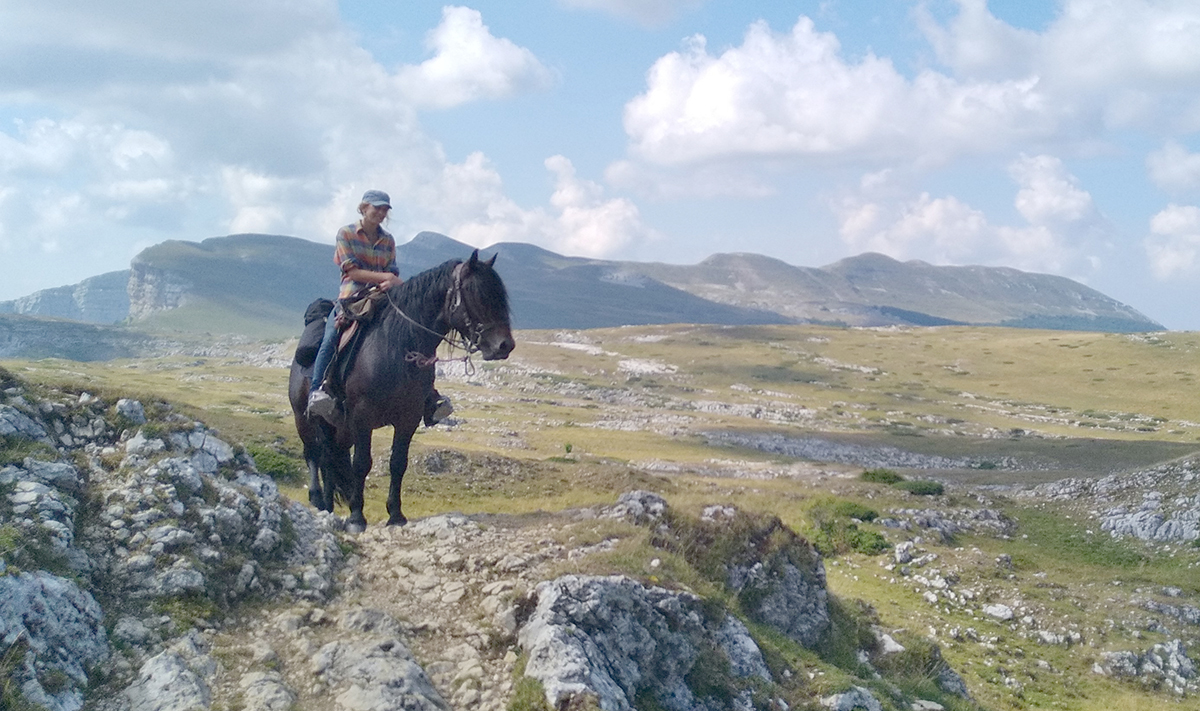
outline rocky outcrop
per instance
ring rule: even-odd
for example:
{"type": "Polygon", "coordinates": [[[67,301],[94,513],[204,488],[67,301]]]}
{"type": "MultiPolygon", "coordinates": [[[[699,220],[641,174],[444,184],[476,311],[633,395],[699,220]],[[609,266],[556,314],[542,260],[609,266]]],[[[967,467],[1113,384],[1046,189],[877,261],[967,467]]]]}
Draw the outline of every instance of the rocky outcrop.
{"type": "Polygon", "coordinates": [[[573,698],[592,696],[599,707],[616,711],[631,711],[639,695],[646,694],[669,711],[700,709],[751,709],[749,679],[772,680],[760,650],[743,625],[729,614],[713,615],[696,595],[645,586],[624,576],[599,577],[570,575],[537,585],[532,597],[533,611],[520,630],[519,641],[529,656],[525,674],[541,682],[551,707],[561,708],[573,698]]]}
{"type": "Polygon", "coordinates": [[[0,466],[0,524],[5,540],[17,543],[0,549],[0,654],[17,661],[12,668],[25,699],[56,711],[79,710],[91,678],[127,678],[134,683],[122,697],[132,711],[207,708],[207,685],[216,668],[197,627],[211,628],[218,612],[251,595],[322,601],[332,589],[334,573],[343,556],[331,529],[337,523],[281,496],[273,481],[257,473],[253,462],[203,426],[156,403],[154,422],[148,422],[143,404],[125,399],[113,404],[85,393],[39,400],[0,370],[0,430],[5,446],[32,453],[18,463],[0,466]],[[102,621],[113,619],[112,638],[122,646],[114,655],[102,621]]]}
{"type": "Polygon", "coordinates": [[[775,517],[753,516],[728,505],[712,505],[705,508],[698,520],[671,511],[662,497],[647,491],[633,491],[621,495],[610,516],[626,518],[655,530],[654,544],[680,552],[695,566],[737,596],[742,608],[751,619],[773,627],[804,646],[814,647],[830,627],[824,564],[820,556],[810,544],[775,517]]]}
{"type": "Polygon", "coordinates": [[[1163,644],[1157,644],[1143,653],[1128,651],[1109,652],[1102,654],[1102,660],[1094,668],[1095,672],[1124,678],[1135,679],[1148,686],[1163,688],[1181,696],[1200,690],[1196,667],[1179,638],[1163,644]]]}
{"type": "Polygon", "coordinates": [[[14,300],[0,302],[0,313],[8,313],[35,316],[62,318],[97,324],[112,324],[125,320],[129,315],[130,301],[127,289],[130,273],[128,269],[108,273],[86,279],[77,284],[42,290],[14,300]]]}
{"type": "Polygon", "coordinates": [[[190,280],[182,274],[160,268],[142,259],[140,255],[131,262],[127,287],[129,306],[128,314],[131,319],[138,320],[155,313],[177,308],[187,303],[192,285],[190,280]]]}
{"type": "Polygon", "coordinates": [[[109,659],[110,649],[103,623],[101,608],[91,594],[82,590],[71,580],[42,571],[5,576],[5,563],[0,560],[0,640],[6,655],[16,653],[7,650],[25,650],[12,670],[26,700],[54,711],[77,711],[83,704],[83,691],[88,687],[88,672],[109,659]]]}
{"type": "Polygon", "coordinates": [[[1100,479],[1066,479],[1042,485],[1019,493],[1024,498],[1039,500],[1086,502],[1099,518],[1100,528],[1116,537],[1128,536],[1157,543],[1180,543],[1200,540],[1200,460],[1193,457],[1156,466],[1146,470],[1111,475],[1100,479]]]}

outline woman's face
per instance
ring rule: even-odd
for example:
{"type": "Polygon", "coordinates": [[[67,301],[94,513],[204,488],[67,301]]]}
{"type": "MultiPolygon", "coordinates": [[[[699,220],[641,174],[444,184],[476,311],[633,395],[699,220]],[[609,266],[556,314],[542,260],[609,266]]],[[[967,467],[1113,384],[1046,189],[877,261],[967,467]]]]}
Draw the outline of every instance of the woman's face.
{"type": "Polygon", "coordinates": [[[364,223],[377,227],[382,224],[388,213],[391,207],[386,205],[378,206],[367,204],[363,210],[363,217],[364,223]]]}

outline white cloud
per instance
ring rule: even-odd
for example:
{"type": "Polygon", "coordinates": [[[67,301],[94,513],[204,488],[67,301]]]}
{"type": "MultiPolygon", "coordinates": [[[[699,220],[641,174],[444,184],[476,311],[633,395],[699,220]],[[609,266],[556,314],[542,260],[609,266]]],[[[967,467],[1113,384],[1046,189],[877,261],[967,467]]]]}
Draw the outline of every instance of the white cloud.
{"type": "Polygon", "coordinates": [[[1055,156],[1023,156],[1008,167],[1018,187],[1013,204],[1028,223],[1020,226],[996,225],[983,212],[952,196],[934,198],[926,192],[913,199],[896,198],[895,178],[887,171],[865,175],[858,194],[847,196],[831,204],[840,221],[840,235],[845,243],[856,250],[877,251],[899,259],[919,259],[940,264],[973,263],[1010,266],[1037,272],[1068,273],[1079,277],[1097,267],[1096,237],[1107,229],[1096,213],[1091,197],[1055,156]]]}
{"type": "Polygon", "coordinates": [[[959,11],[951,20],[948,27],[941,26],[933,18],[924,3],[918,6],[916,13],[917,21],[942,62],[953,68],[958,75],[976,78],[997,79],[1028,76],[1033,72],[1031,62],[1038,38],[1033,32],[1012,27],[991,15],[986,6],[986,0],[958,0],[959,11]]]}
{"type": "Polygon", "coordinates": [[[1154,275],[1161,280],[1182,276],[1194,275],[1200,253],[1200,207],[1172,204],[1152,217],[1150,224],[1151,236],[1145,240],[1144,245],[1154,275]]]}
{"type": "Polygon", "coordinates": [[[126,266],[138,249],[165,239],[199,239],[239,231],[275,232],[331,242],[338,226],[353,219],[358,198],[368,187],[389,190],[397,207],[390,227],[399,235],[487,220],[488,210],[505,203],[503,193],[465,207],[456,194],[493,190],[500,182],[493,170],[452,163],[419,123],[418,106],[405,90],[421,93],[422,105],[452,105],[544,86],[550,74],[528,50],[490,34],[475,10],[450,7],[429,37],[436,55],[423,65],[390,71],[359,46],[338,17],[336,0],[219,0],[168,7],[142,0],[67,1],[36,7],[11,2],[0,6],[0,109],[35,118],[0,127],[0,231],[5,258],[0,266],[0,300],[126,266]],[[57,248],[56,269],[45,269],[37,251],[57,248]],[[431,93],[425,80],[444,80],[442,93],[431,93]]]}
{"type": "Polygon", "coordinates": [[[624,122],[633,158],[654,165],[692,165],[715,161],[787,161],[794,165],[858,164],[864,161],[907,161],[929,166],[979,154],[1003,155],[1026,145],[1058,146],[1060,150],[1094,150],[1112,128],[1150,127],[1175,134],[1200,130],[1200,4],[1181,0],[1111,2],[1099,0],[1066,0],[1057,19],[1042,33],[1012,27],[990,14],[984,0],[958,0],[958,12],[943,26],[919,5],[917,20],[949,74],[927,68],[906,77],[888,59],[871,54],[847,60],[835,35],[817,31],[809,18],[802,16],[789,32],[775,33],[762,20],[750,26],[741,44],[714,55],[702,35],[689,39],[684,49],[660,57],[648,72],[645,92],[626,103],[624,122]]]}
{"type": "Polygon", "coordinates": [[[1044,136],[1053,129],[1053,118],[1033,78],[993,82],[961,81],[928,70],[909,81],[887,60],[869,54],[855,64],[842,59],[837,37],[816,31],[811,20],[802,16],[788,34],[774,34],[764,21],[750,26],[742,44],[715,56],[709,53],[703,36],[692,37],[685,49],[659,58],[648,73],[647,90],[626,105],[624,123],[636,155],[649,162],[668,165],[717,160],[784,157],[846,156],[853,160],[877,158],[937,160],[964,152],[992,151],[1021,137],[1044,136]]]}
{"type": "Polygon", "coordinates": [[[448,108],[479,99],[503,98],[525,90],[546,88],[552,81],[552,74],[529,50],[518,46],[507,39],[494,37],[483,23],[481,13],[470,8],[449,6],[444,8],[441,24],[429,33],[427,44],[435,56],[419,65],[403,67],[399,73],[399,85],[411,100],[418,105],[436,108],[448,108]]]}
{"type": "Polygon", "coordinates": [[[1182,192],[1200,188],[1200,154],[1189,152],[1185,147],[1174,141],[1168,141],[1162,149],[1149,155],[1146,162],[1150,178],[1158,187],[1171,192],[1182,192]]]}
{"type": "Polygon", "coordinates": [[[1200,128],[1200,102],[1195,94],[1200,87],[1200,6],[1189,0],[1064,0],[1056,19],[1041,33],[1018,30],[990,15],[983,0],[958,0],[959,12],[944,28],[922,13],[921,25],[941,59],[959,75],[999,79],[1037,76],[1047,100],[1063,109],[1066,131],[1084,135],[1104,127],[1157,126],[1170,130],[1189,131],[1200,128]]]}
{"type": "Polygon", "coordinates": [[[703,5],[706,0],[558,0],[563,6],[576,8],[603,11],[618,17],[629,19],[646,26],[654,26],[663,24],[687,12],[703,5]]]}
{"type": "Polygon", "coordinates": [[[486,215],[485,219],[472,219],[452,226],[452,233],[470,243],[483,246],[505,241],[522,241],[540,245],[560,253],[577,256],[607,257],[634,242],[657,239],[660,235],[643,223],[638,208],[626,198],[606,198],[601,185],[578,177],[571,162],[560,154],[546,159],[545,166],[556,178],[555,189],[550,199],[550,209],[540,208],[525,211],[503,195],[499,179],[483,162],[482,156],[476,154],[450,176],[451,181],[478,187],[487,185],[489,189],[478,190],[466,199],[476,202],[462,211],[470,215],[486,215]],[[489,179],[460,180],[464,171],[490,175],[489,179]]]}
{"type": "Polygon", "coordinates": [[[1015,201],[1016,208],[1026,220],[1035,225],[1061,224],[1077,222],[1094,217],[1095,209],[1090,194],[1079,188],[1077,179],[1068,173],[1060,159],[1046,155],[1032,156],[1022,156],[1009,167],[1009,173],[1020,186],[1015,201]]]}

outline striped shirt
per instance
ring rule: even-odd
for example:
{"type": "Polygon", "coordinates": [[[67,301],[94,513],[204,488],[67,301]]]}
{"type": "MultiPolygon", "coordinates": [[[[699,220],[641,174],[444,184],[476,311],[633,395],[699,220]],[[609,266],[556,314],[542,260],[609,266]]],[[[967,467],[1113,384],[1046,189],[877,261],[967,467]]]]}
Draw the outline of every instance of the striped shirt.
{"type": "Polygon", "coordinates": [[[380,226],[378,230],[378,237],[374,240],[367,236],[360,222],[341,227],[336,237],[334,261],[341,268],[342,278],[339,298],[346,298],[369,284],[352,280],[346,273],[355,268],[377,272],[389,272],[400,275],[396,262],[394,237],[380,226]]]}

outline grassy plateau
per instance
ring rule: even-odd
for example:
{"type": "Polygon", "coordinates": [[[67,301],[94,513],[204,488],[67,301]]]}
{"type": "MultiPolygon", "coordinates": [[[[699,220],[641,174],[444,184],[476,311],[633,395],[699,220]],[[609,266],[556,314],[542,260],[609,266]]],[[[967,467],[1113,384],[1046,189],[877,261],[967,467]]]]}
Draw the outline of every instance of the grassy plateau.
{"type": "MultiPolygon", "coordinates": [[[[986,708],[1177,709],[1197,701],[1093,670],[1104,651],[1145,650],[1155,643],[1180,637],[1200,659],[1200,628],[1173,621],[1164,627],[1148,616],[1144,602],[1171,590],[1177,605],[1200,606],[1200,547],[1114,539],[1101,530],[1094,500],[1047,500],[1020,495],[1017,489],[1068,478],[1096,479],[1150,468],[1200,452],[1200,333],[1130,335],[967,327],[856,329],[809,326],[734,327],[669,325],[562,332],[520,331],[513,356],[501,363],[444,363],[438,388],[453,399],[456,412],[448,425],[418,431],[404,488],[405,513],[412,518],[453,511],[492,515],[531,515],[613,503],[620,493],[636,488],[658,491],[683,512],[717,502],[778,517],[825,552],[830,590],[842,601],[862,600],[875,609],[879,626],[908,647],[932,639],[986,708]],[[928,509],[947,515],[985,509],[1001,513],[1003,525],[965,527],[946,537],[880,523],[905,511],[928,509]],[[925,561],[900,570],[891,547],[909,539],[925,561]],[[1015,617],[1004,621],[979,614],[979,603],[1007,604],[1015,617]],[[927,595],[934,579],[948,581],[960,603],[927,595]]],[[[107,362],[7,361],[0,365],[33,383],[172,404],[266,460],[290,497],[307,501],[286,389],[292,342],[182,343],[179,355],[107,362]]],[[[380,430],[374,442],[375,465],[368,481],[368,521],[383,521],[390,431],[380,430]]],[[[632,558],[617,549],[612,566],[629,568],[632,558]]],[[[670,558],[654,579],[671,580],[670,558]]],[[[678,573],[679,585],[699,585],[678,573]]]]}

